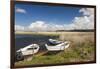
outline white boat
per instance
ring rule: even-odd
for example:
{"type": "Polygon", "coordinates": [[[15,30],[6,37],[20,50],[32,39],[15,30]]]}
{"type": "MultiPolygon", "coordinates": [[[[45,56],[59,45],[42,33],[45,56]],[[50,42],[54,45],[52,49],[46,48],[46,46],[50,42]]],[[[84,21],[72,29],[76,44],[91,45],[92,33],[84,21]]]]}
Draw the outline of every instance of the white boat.
{"type": "Polygon", "coordinates": [[[46,44],[45,45],[48,51],[59,51],[64,50],[69,47],[70,43],[68,42],[64,42],[53,46],[50,46],[46,44]]]}
{"type": "Polygon", "coordinates": [[[32,55],[38,52],[39,50],[39,45],[37,44],[33,44],[29,45],[25,47],[18,50],[17,50],[16,54],[17,52],[16,59],[19,60],[23,59],[23,57],[28,55],[32,55]]]}
{"type": "Polygon", "coordinates": [[[58,40],[53,39],[49,39],[49,42],[53,44],[59,44],[63,42],[58,40]]]}

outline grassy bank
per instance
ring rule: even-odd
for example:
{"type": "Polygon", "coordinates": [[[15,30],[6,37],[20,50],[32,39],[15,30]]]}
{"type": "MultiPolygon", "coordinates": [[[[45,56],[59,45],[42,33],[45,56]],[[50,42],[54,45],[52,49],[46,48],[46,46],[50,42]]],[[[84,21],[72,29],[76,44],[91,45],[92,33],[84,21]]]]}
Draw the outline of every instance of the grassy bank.
{"type": "MultiPolygon", "coordinates": [[[[92,32],[39,32],[37,33],[28,33],[26,34],[31,34],[35,36],[35,35],[39,35],[42,36],[40,35],[51,36],[59,36],[59,38],[57,38],[58,40],[67,41],[67,40],[71,42],[70,45],[70,47],[64,51],[57,53],[56,54],[52,53],[49,54],[49,53],[45,55],[35,56],[34,55],[31,61],[25,61],[17,62],[16,61],[15,66],[28,65],[30,65],[35,64],[33,65],[42,64],[52,64],[63,63],[78,62],[83,62],[92,61],[94,60],[95,50],[94,35],[94,33],[92,32]]],[[[15,33],[18,34],[23,34],[21,33],[15,33]]]]}

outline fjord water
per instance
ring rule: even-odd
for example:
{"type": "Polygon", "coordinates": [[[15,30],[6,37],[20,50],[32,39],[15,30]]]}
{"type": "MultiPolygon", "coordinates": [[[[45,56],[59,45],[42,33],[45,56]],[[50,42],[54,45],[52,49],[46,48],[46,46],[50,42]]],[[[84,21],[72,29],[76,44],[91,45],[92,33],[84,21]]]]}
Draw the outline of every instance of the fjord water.
{"type": "Polygon", "coordinates": [[[33,43],[39,44],[41,46],[42,50],[45,49],[45,45],[44,47],[45,43],[48,43],[48,39],[50,38],[54,38],[53,39],[58,37],[53,36],[49,36],[41,35],[28,35],[24,34],[26,35],[22,34],[20,35],[18,34],[16,35],[15,36],[15,50],[17,50],[24,47],[29,45],[33,43]]]}

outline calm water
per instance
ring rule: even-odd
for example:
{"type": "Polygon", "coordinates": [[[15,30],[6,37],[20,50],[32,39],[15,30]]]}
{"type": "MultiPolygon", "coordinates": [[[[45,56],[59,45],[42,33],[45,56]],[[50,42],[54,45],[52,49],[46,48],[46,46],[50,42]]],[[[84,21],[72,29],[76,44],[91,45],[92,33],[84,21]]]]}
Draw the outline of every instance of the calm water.
{"type": "Polygon", "coordinates": [[[53,39],[58,37],[51,36],[37,35],[16,35],[15,38],[15,49],[17,50],[24,47],[33,43],[39,44],[41,49],[42,50],[46,49],[45,48],[44,44],[47,43],[48,43],[48,39],[50,38],[54,38],[53,39]]]}

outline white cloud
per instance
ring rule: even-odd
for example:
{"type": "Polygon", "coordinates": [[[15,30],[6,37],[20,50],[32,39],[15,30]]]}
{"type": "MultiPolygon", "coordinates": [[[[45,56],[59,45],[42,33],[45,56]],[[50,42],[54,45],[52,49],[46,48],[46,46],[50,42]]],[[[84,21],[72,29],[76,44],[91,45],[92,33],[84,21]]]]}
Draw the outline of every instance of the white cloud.
{"type": "Polygon", "coordinates": [[[80,17],[75,17],[73,20],[73,24],[71,25],[74,25],[69,27],[72,27],[74,29],[94,29],[94,8],[83,8],[79,10],[79,13],[82,13],[82,16],[80,17]]]}
{"type": "Polygon", "coordinates": [[[15,8],[15,12],[20,13],[24,13],[25,15],[26,11],[27,10],[20,8],[15,8]]]}
{"type": "Polygon", "coordinates": [[[94,9],[92,8],[83,8],[79,10],[80,14],[82,11],[83,15],[94,15],[94,9]]]}
{"type": "Polygon", "coordinates": [[[24,26],[16,25],[15,26],[15,31],[25,31],[25,27],[24,26]]]}
{"type": "Polygon", "coordinates": [[[92,8],[83,8],[79,10],[79,13],[82,13],[82,16],[80,17],[75,17],[72,21],[72,23],[59,25],[59,24],[52,23],[48,23],[44,21],[38,21],[32,22],[29,26],[25,27],[23,26],[15,25],[15,30],[18,31],[51,31],[62,30],[66,30],[79,29],[94,29],[94,9],[92,8]]]}
{"type": "Polygon", "coordinates": [[[64,26],[63,25],[59,25],[51,23],[47,23],[43,21],[34,21],[36,22],[32,22],[29,26],[25,27],[23,26],[15,25],[15,31],[53,31],[60,30],[64,29],[64,26]]]}
{"type": "Polygon", "coordinates": [[[28,26],[28,29],[31,31],[45,31],[47,27],[47,24],[43,21],[37,21],[32,23],[28,26]]]}

